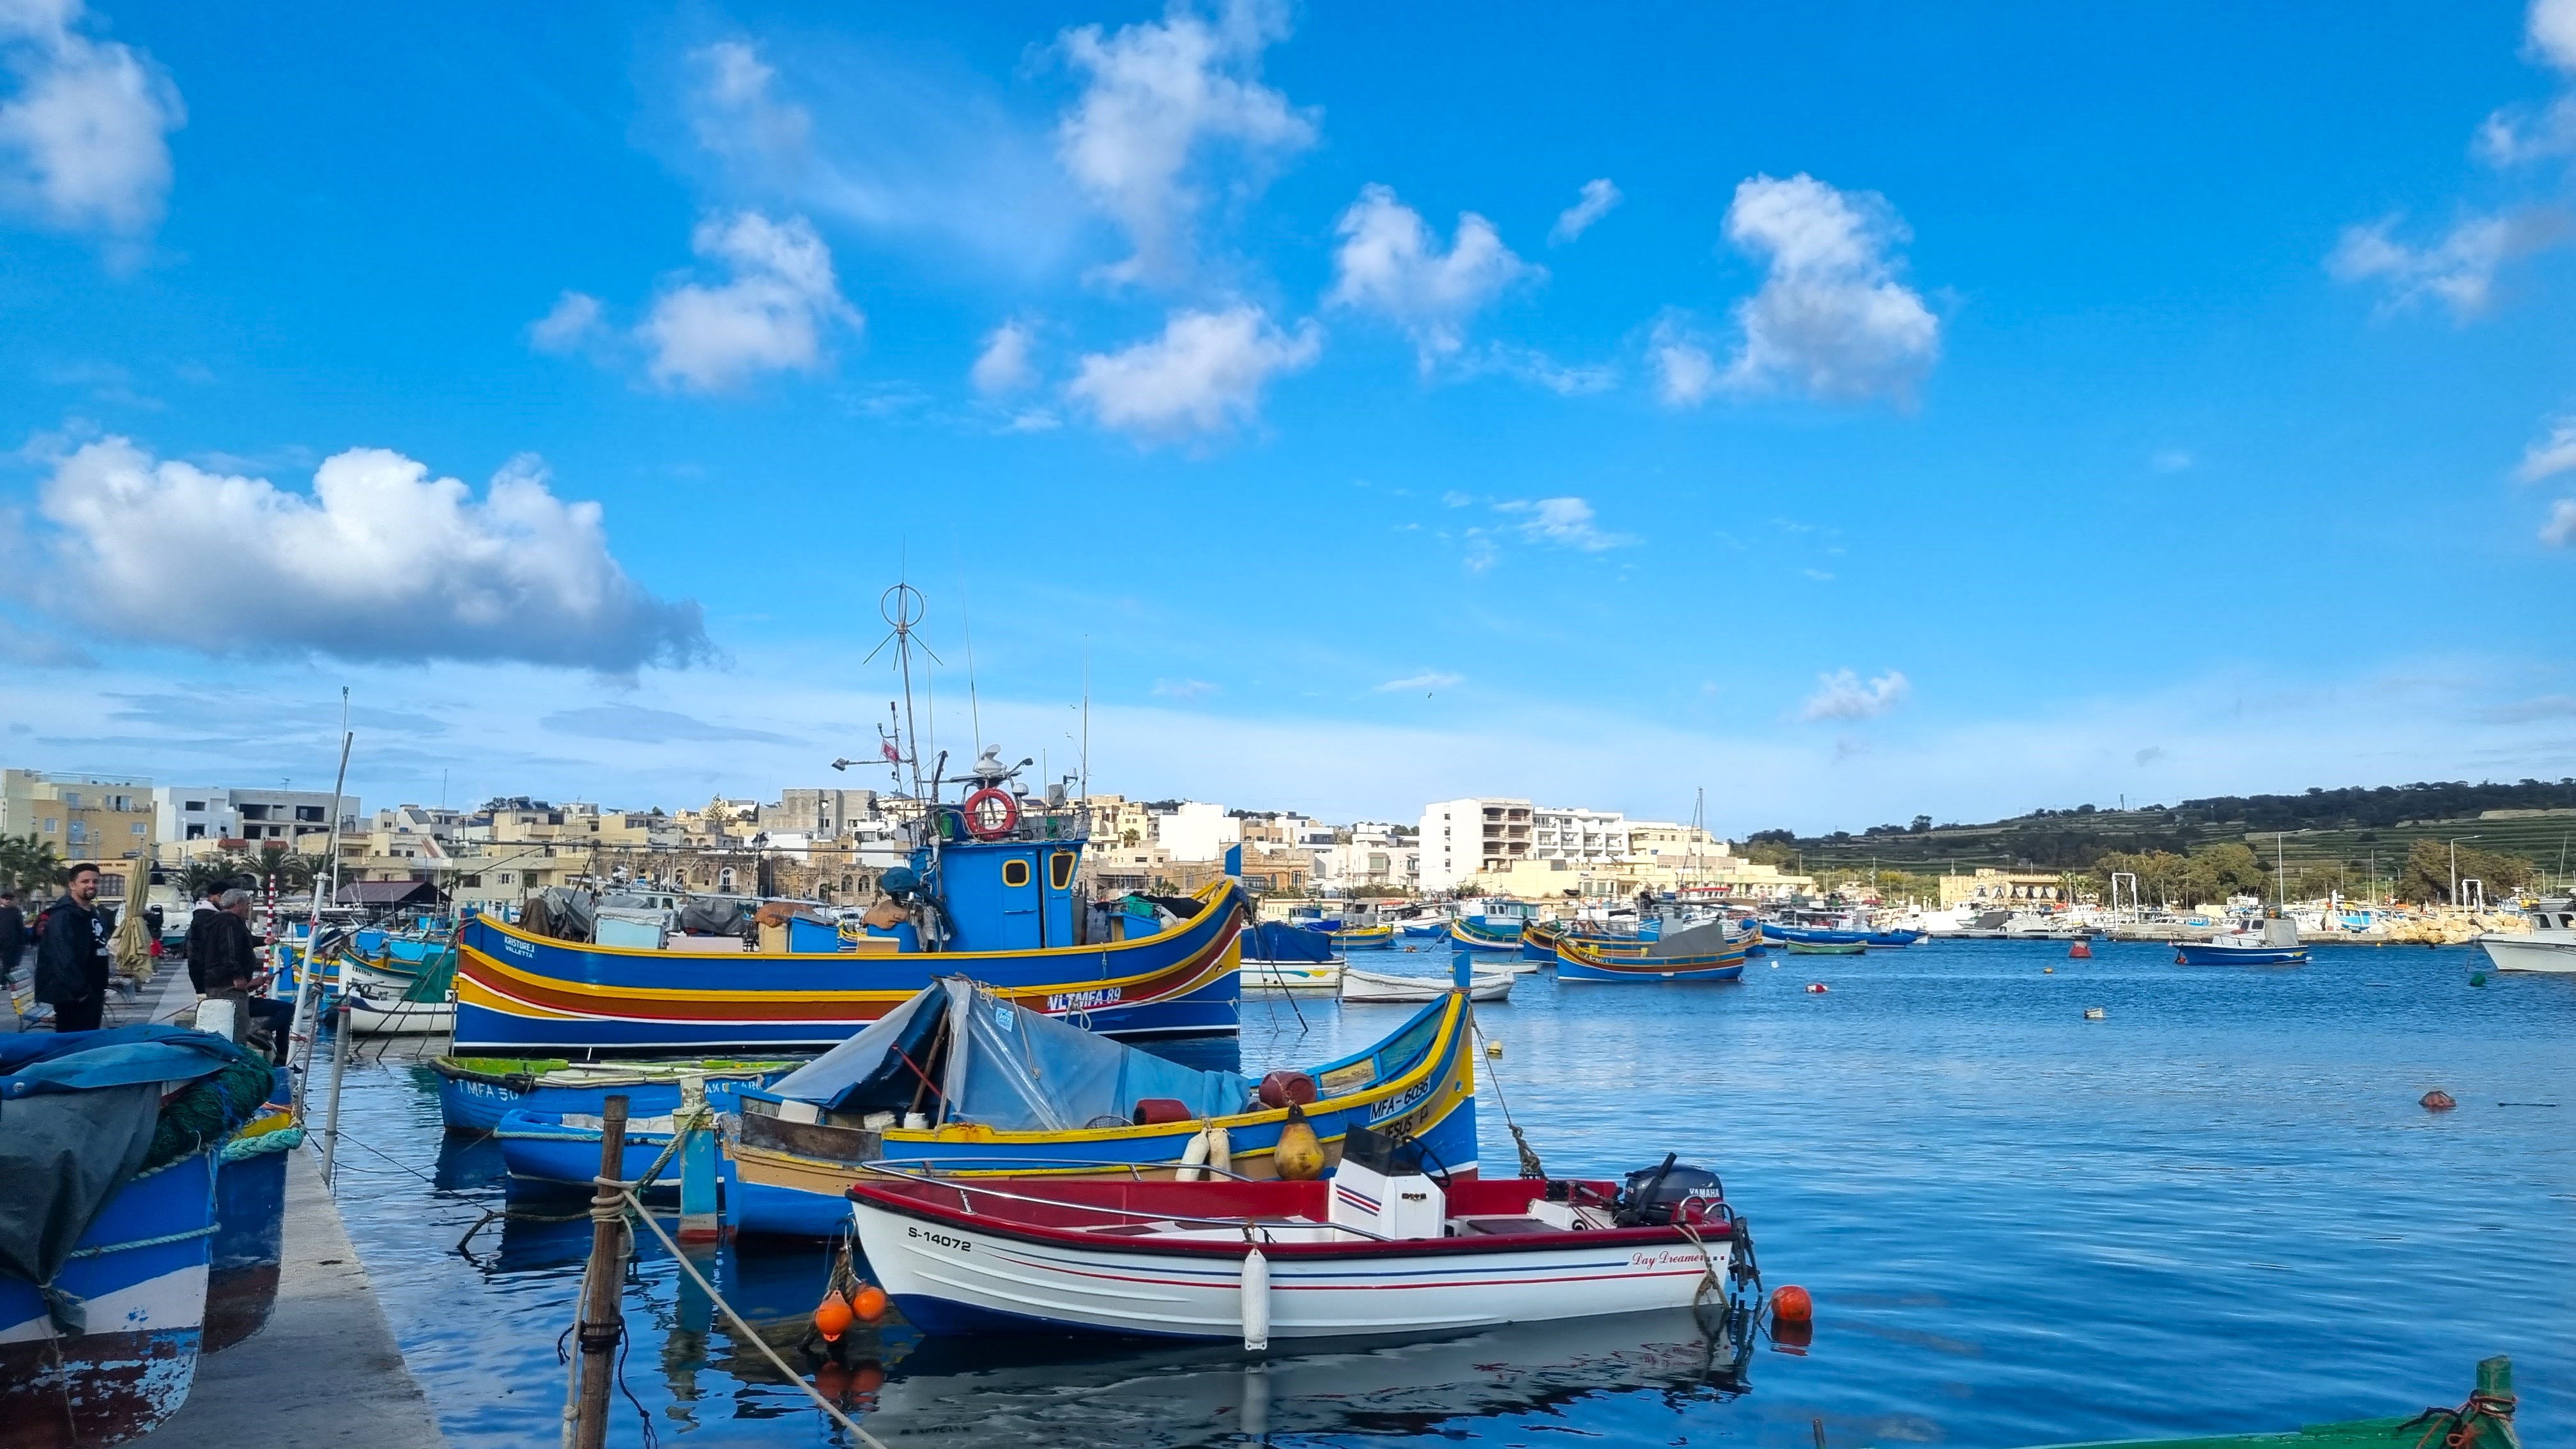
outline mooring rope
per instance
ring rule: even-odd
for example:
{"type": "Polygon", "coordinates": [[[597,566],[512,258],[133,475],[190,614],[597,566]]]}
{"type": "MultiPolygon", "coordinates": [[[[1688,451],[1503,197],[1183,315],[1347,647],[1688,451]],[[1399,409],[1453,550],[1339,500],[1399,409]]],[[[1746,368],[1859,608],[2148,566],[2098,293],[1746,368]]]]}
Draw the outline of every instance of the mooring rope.
{"type": "Polygon", "coordinates": [[[835,1422],[872,1449],[887,1449],[884,1445],[787,1364],[714,1288],[621,1180],[602,1177],[594,1179],[595,1187],[614,1190],[672,1254],[673,1259],[732,1324],[737,1334],[755,1347],[774,1367],[796,1385],[835,1422]]]}

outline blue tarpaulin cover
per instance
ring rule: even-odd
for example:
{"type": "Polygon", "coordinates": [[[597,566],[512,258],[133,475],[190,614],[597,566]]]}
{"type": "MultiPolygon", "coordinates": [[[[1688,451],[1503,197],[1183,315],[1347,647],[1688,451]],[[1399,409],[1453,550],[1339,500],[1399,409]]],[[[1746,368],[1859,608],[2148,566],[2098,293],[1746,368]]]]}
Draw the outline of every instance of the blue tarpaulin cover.
{"type": "Polygon", "coordinates": [[[1332,960],[1331,939],[1321,931],[1283,922],[1261,922],[1246,933],[1242,954],[1244,960],[1255,961],[1320,963],[1332,960]]]}
{"type": "Polygon", "coordinates": [[[1179,1099],[1196,1117],[1240,1113],[1255,1098],[1251,1082],[1236,1073],[1188,1068],[997,997],[964,978],[942,978],[841,1045],[772,1085],[769,1093],[839,1111],[899,1109],[920,1086],[913,1065],[932,1072],[948,1121],[979,1123],[1003,1130],[1058,1131],[1078,1129],[1105,1119],[1128,1121],[1141,1098],[1179,1099]]]}

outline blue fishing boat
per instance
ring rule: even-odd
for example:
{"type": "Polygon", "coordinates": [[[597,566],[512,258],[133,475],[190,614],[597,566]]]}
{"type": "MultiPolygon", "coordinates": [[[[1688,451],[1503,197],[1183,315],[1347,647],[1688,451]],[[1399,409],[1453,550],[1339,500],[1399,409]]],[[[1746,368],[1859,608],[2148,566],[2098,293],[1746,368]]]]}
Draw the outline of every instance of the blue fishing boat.
{"type": "Polygon", "coordinates": [[[713,1059],[578,1063],[562,1058],[543,1059],[441,1056],[428,1063],[437,1080],[443,1123],[449,1132],[479,1134],[498,1130],[505,1115],[514,1111],[545,1117],[602,1113],[610,1093],[627,1096],[632,1117],[666,1116],[678,1109],[682,1077],[693,1074],[704,1077],[712,1090],[765,1083],[800,1065],[798,1060],[713,1059]]]}
{"type": "MultiPolygon", "coordinates": [[[[498,1141],[511,1185],[590,1191],[600,1166],[603,1118],[595,1113],[543,1114],[514,1110],[505,1113],[491,1135],[498,1141]]],[[[619,1176],[630,1183],[640,1179],[662,1156],[675,1130],[676,1101],[672,1112],[628,1117],[621,1151],[619,1176]]],[[[679,1175],[667,1167],[654,1184],[658,1190],[677,1191],[679,1175]]]]}
{"type": "MultiPolygon", "coordinates": [[[[1784,944],[1833,945],[1871,945],[1873,933],[1868,931],[1787,926],[1772,921],[1760,921],[1759,928],[1765,941],[1784,944]]],[[[1908,941],[1896,944],[1909,944],[1913,933],[1901,933],[1908,936],[1908,941]]]]}
{"type": "Polygon", "coordinates": [[[873,1161],[955,1175],[1173,1177],[1208,1162],[1246,1178],[1276,1177],[1272,1156],[1294,1101],[1333,1160],[1350,1125],[1363,1125],[1418,1141],[1448,1172],[1471,1176],[1477,1168],[1471,1009],[1459,993],[1447,992],[1371,1047],[1294,1073],[1275,1073],[1258,1084],[1233,1072],[1196,1070],[1072,1028],[959,978],[946,978],[847,1043],[767,1088],[742,1091],[738,1131],[732,1134],[725,1214],[738,1231],[800,1235],[836,1234],[848,1224],[847,1191],[873,1161]]]}
{"type": "Polygon", "coordinates": [[[1398,923],[1398,929],[1401,935],[1408,939],[1433,939],[1448,935],[1448,924],[1445,920],[1432,919],[1428,920],[1411,920],[1398,923]]]}
{"type": "Polygon", "coordinates": [[[217,1156],[224,1140],[254,1113],[275,1077],[270,1068],[221,1037],[168,1027],[135,1026],[95,1032],[26,1034],[0,1040],[0,1094],[9,1120],[0,1142],[0,1323],[0,1441],[13,1449],[52,1449],[116,1443],[148,1433],[185,1403],[203,1345],[213,1241],[218,1233],[217,1156]]]}
{"type": "Polygon", "coordinates": [[[252,1336],[266,1324],[273,1309],[282,1269],[283,1225],[289,1153],[303,1142],[304,1132],[274,1101],[272,1108],[223,1145],[216,1160],[216,1229],[211,1242],[201,1353],[212,1354],[252,1336]]]}
{"type": "Polygon", "coordinates": [[[1355,926],[1345,924],[1326,933],[1332,946],[1343,949],[1390,949],[1394,944],[1395,931],[1391,925],[1355,926]]]}

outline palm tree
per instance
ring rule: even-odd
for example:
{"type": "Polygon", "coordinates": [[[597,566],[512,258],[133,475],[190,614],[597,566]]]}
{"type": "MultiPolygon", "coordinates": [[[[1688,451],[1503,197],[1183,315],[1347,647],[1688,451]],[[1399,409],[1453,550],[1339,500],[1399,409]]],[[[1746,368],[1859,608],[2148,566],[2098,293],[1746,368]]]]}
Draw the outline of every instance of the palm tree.
{"type": "Polygon", "coordinates": [[[22,891],[61,885],[65,878],[64,862],[49,844],[31,833],[19,837],[0,836],[0,881],[22,891]]]}

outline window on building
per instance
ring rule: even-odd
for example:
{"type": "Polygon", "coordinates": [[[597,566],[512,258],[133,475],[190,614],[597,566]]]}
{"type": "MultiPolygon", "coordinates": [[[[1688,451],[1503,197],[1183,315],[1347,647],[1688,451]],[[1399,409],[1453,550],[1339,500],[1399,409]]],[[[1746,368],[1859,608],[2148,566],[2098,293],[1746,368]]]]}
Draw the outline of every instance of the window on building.
{"type": "Polygon", "coordinates": [[[498,875],[497,879],[499,884],[506,886],[514,882],[512,873],[504,872],[498,875]]]}
{"type": "Polygon", "coordinates": [[[479,889],[481,885],[481,879],[479,874],[470,874],[461,876],[459,882],[461,886],[470,889],[479,889]]]}
{"type": "Polygon", "coordinates": [[[189,840],[200,840],[205,838],[205,826],[201,824],[188,824],[185,830],[185,838],[189,840]]]}
{"type": "Polygon", "coordinates": [[[186,801],[183,808],[190,812],[202,812],[205,808],[205,801],[186,801]]]}
{"type": "Polygon", "coordinates": [[[134,836],[140,837],[147,833],[146,825],[140,821],[131,823],[129,832],[134,836]]]}
{"type": "Polygon", "coordinates": [[[295,817],[298,821],[319,822],[324,821],[324,809],[319,806],[297,806],[295,810],[295,817]]]}
{"type": "Polygon", "coordinates": [[[55,818],[48,817],[43,823],[44,832],[48,834],[57,833],[60,822],[55,818]]]}
{"type": "Polygon", "coordinates": [[[246,803],[239,807],[241,817],[246,820],[266,821],[269,808],[266,804],[246,803]]]}

